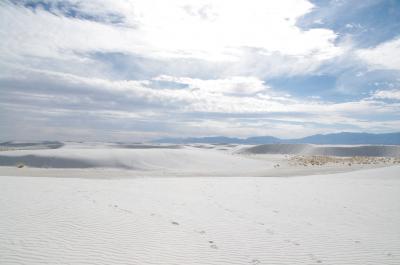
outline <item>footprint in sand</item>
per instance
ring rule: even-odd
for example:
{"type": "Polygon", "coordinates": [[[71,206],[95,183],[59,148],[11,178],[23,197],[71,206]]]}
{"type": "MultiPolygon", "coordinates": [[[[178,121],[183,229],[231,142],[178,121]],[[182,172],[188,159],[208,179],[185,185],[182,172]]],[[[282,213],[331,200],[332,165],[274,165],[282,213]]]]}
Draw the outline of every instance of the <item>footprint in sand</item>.
{"type": "Polygon", "coordinates": [[[215,241],[210,240],[207,242],[211,245],[209,246],[214,249],[218,249],[218,246],[213,242],[215,241]]]}
{"type": "Polygon", "coordinates": [[[316,255],[310,254],[309,253],[309,257],[314,261],[317,263],[322,263],[322,260],[321,260],[316,257],[314,256],[316,255]]]}
{"type": "Polygon", "coordinates": [[[290,243],[296,246],[299,246],[301,244],[295,241],[289,240],[285,240],[285,242],[290,243]]]}
{"type": "Polygon", "coordinates": [[[113,208],[118,211],[127,213],[132,214],[133,212],[129,210],[121,208],[119,208],[119,206],[115,204],[115,205],[108,204],[110,205],[107,205],[111,208],[113,208]]]}
{"type": "Polygon", "coordinates": [[[120,208],[119,210],[123,212],[129,213],[132,214],[133,212],[129,210],[120,208]]]}

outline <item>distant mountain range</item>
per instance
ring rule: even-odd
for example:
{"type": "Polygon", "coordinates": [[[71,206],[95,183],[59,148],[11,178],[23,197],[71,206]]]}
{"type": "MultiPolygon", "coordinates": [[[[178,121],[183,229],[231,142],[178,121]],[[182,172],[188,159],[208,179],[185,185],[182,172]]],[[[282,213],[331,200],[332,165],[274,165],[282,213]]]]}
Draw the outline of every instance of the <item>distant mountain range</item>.
{"type": "Polygon", "coordinates": [[[194,138],[166,138],[153,141],[156,143],[172,143],[179,144],[198,143],[221,144],[223,143],[228,144],[248,144],[252,145],[259,144],[288,143],[299,144],[305,143],[314,144],[330,144],[345,145],[368,144],[395,145],[400,145],[400,133],[370,134],[372,133],[362,133],[340,132],[342,133],[324,134],[319,134],[297,139],[282,139],[270,136],[263,136],[244,138],[234,138],[221,136],[194,138]]]}

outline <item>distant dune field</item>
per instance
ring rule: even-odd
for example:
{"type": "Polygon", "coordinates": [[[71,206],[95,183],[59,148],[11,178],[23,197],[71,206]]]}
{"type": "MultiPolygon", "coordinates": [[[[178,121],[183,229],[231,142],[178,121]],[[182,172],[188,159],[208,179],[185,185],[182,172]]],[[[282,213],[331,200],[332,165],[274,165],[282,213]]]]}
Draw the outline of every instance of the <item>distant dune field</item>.
{"type": "Polygon", "coordinates": [[[0,152],[0,167],[3,166],[3,172],[13,175],[33,175],[48,174],[52,169],[54,174],[64,176],[68,175],[79,176],[84,175],[103,176],[104,170],[108,170],[111,175],[128,176],[268,176],[278,176],[301,175],[342,172],[351,170],[396,164],[400,155],[400,146],[327,146],[303,144],[273,144],[252,146],[229,144],[189,144],[185,145],[151,144],[97,143],[76,143],[70,142],[60,143],[46,142],[44,143],[28,143],[24,147],[23,143],[5,145],[0,152]],[[344,165],[345,160],[319,158],[317,163],[312,162],[317,159],[312,156],[347,157],[357,156],[357,159],[352,159],[344,165]],[[304,156],[301,165],[320,167],[303,167],[294,161],[299,162],[298,155],[304,156]],[[387,159],[378,159],[378,157],[386,157],[387,159]],[[371,159],[365,159],[361,157],[371,157],[371,159]],[[351,167],[347,166],[351,162],[351,167]]]}
{"type": "Polygon", "coordinates": [[[333,156],[340,156],[344,157],[359,156],[387,157],[400,157],[400,146],[394,145],[372,145],[338,146],[317,145],[305,144],[266,144],[262,145],[258,145],[247,148],[241,151],[244,153],[255,154],[285,154],[308,155],[333,156]]]}
{"type": "Polygon", "coordinates": [[[370,264],[400,265],[400,160],[397,156],[398,146],[342,146],[286,145],[189,144],[181,145],[154,144],[94,143],[40,143],[11,143],[1,146],[0,161],[0,264],[86,264],[90,265],[111,264],[248,264],[252,265],[271,264],[293,265],[298,264],[362,265],[370,264]]]}

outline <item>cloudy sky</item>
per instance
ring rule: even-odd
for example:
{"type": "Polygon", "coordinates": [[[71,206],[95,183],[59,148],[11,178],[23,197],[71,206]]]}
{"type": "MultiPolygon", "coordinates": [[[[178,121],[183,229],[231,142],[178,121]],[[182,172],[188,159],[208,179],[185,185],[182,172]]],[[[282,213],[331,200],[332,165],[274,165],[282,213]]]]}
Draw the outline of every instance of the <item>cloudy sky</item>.
{"type": "Polygon", "coordinates": [[[89,140],[140,141],[166,137],[206,136],[219,135],[243,137],[261,135],[270,135],[286,138],[300,137],[312,134],[345,131],[386,132],[400,131],[400,0],[329,1],[284,0],[276,1],[252,0],[45,0],[0,0],[0,140],[89,140]]]}

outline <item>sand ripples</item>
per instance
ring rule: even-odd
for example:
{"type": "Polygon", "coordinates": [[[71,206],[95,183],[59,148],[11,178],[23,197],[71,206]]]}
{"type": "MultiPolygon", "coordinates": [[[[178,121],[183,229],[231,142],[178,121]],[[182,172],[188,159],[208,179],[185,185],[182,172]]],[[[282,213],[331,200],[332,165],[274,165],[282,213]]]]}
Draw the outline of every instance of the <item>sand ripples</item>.
{"type": "MultiPolygon", "coordinates": [[[[399,206],[400,180],[396,178],[365,177],[363,171],[330,176],[319,176],[291,178],[187,178],[112,180],[64,179],[9,177],[1,177],[0,220],[0,264],[254,264],[400,264],[400,210],[399,206]]],[[[375,169],[376,174],[395,174],[398,168],[375,169]]]]}

